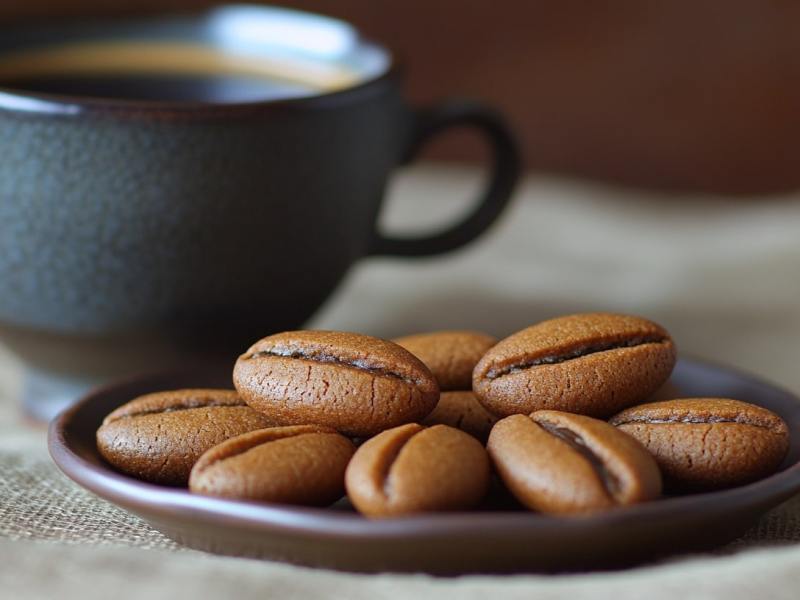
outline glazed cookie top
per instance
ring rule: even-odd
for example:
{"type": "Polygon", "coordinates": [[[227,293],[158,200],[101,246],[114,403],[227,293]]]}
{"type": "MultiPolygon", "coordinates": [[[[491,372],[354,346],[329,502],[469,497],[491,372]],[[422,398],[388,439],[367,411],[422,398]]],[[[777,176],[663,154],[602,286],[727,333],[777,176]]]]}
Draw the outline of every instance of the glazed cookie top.
{"type": "Polygon", "coordinates": [[[501,341],[479,362],[474,371],[474,378],[492,380],[507,374],[542,365],[552,365],[610,350],[652,344],[673,345],[672,340],[666,330],[651,321],[639,317],[606,313],[586,313],[567,316],[544,321],[520,331],[501,341]]]}
{"type": "Polygon", "coordinates": [[[494,337],[477,331],[461,330],[449,330],[410,335],[394,339],[396,343],[408,350],[426,364],[436,378],[442,391],[457,391],[470,390],[472,383],[472,371],[481,358],[498,340],[494,337]]]}

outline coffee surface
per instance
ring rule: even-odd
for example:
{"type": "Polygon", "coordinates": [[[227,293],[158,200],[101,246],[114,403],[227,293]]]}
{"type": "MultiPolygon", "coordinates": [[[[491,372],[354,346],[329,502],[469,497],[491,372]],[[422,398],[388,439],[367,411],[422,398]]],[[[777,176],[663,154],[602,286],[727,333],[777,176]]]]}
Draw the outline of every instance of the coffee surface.
{"type": "Polygon", "coordinates": [[[216,75],[160,74],[42,76],[0,80],[0,87],[37,93],[129,100],[152,101],[219,103],[241,103],[303,95],[309,93],[310,89],[299,85],[261,78],[220,74],[216,75]]]}
{"type": "Polygon", "coordinates": [[[110,41],[66,44],[49,48],[20,50],[0,55],[0,88],[46,94],[145,101],[162,101],[224,103],[246,102],[312,95],[329,92],[355,85],[364,78],[343,65],[293,56],[281,56],[264,53],[231,51],[208,44],[182,42],[110,41]]]}

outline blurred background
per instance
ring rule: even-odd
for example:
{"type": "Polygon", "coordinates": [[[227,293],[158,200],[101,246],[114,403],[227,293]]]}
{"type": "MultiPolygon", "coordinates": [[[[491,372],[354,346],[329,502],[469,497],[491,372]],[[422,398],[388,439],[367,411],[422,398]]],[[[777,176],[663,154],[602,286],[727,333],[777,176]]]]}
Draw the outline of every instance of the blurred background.
{"type": "MultiPolygon", "coordinates": [[[[800,39],[797,35],[800,4],[786,0],[746,0],[642,3],[635,0],[589,3],[572,0],[438,1],[408,0],[301,0],[281,5],[324,13],[354,22],[367,36],[391,46],[409,67],[407,88],[412,101],[429,101],[457,91],[489,101],[507,114],[523,140],[527,166],[535,170],[594,178],[638,187],[716,192],[737,195],[783,191],[799,187],[800,173],[795,145],[800,136],[800,39]]],[[[192,10],[213,4],[207,0],[6,0],[0,4],[0,19],[8,22],[29,18],[192,10]]],[[[475,160],[481,145],[454,134],[431,149],[433,157],[475,160]]]]}

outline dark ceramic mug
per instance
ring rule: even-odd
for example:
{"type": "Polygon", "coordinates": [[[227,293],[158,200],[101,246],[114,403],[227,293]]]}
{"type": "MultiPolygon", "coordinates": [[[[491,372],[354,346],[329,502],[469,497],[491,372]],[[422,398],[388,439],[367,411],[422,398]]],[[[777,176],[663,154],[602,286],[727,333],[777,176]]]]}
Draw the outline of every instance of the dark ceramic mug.
{"type": "Polygon", "coordinates": [[[475,238],[495,220],[509,199],[520,168],[513,138],[497,113],[470,102],[453,102],[431,109],[411,110],[401,98],[399,70],[386,50],[357,38],[345,24],[311,15],[267,8],[228,7],[200,16],[8,29],[0,38],[0,321],[22,328],[70,334],[107,334],[132,330],[195,331],[205,339],[221,331],[239,345],[270,331],[297,327],[323,302],[355,260],[368,255],[423,256],[455,249],[475,238]],[[54,67],[110,43],[90,60],[101,63],[113,55],[143,56],[179,45],[191,55],[166,59],[194,65],[207,54],[219,60],[237,52],[249,69],[262,57],[274,67],[327,73],[345,71],[351,79],[318,88],[220,98],[208,95],[133,100],[114,87],[115,98],[89,96],[62,72],[56,82],[46,74],[47,61],[54,67]],[[493,168],[477,208],[461,222],[436,235],[414,238],[387,237],[375,228],[388,175],[438,131],[455,126],[469,126],[482,133],[492,150],[493,168]],[[276,33],[280,52],[259,43],[276,33]]]}

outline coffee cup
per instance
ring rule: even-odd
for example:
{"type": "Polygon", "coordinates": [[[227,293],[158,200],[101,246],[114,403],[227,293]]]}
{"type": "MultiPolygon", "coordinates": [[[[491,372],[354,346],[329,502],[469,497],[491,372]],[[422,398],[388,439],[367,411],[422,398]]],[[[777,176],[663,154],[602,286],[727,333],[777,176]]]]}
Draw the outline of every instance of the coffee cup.
{"type": "Polygon", "coordinates": [[[201,15],[9,28],[0,36],[0,220],[0,322],[23,328],[70,335],[104,335],[146,330],[194,334],[208,340],[220,333],[240,346],[265,333],[299,326],[323,302],[356,259],[372,255],[419,256],[441,253],[465,245],[492,224],[508,200],[518,174],[517,146],[502,119],[493,111],[471,102],[448,102],[430,109],[410,109],[401,95],[400,68],[389,50],[361,38],[348,24],[325,17],[270,7],[226,6],[201,15]],[[446,230],[427,236],[401,238],[378,232],[376,221],[389,174],[441,130],[469,126],[484,136],[492,152],[492,167],[488,183],[473,213],[446,230]]]}
{"type": "Polygon", "coordinates": [[[354,262],[365,256],[424,256],[459,248],[484,231],[502,211],[518,178],[519,160],[514,140],[499,114],[474,102],[454,101],[423,109],[409,107],[401,93],[402,70],[390,50],[364,39],[350,25],[334,19],[270,6],[223,6],[202,14],[8,25],[0,31],[0,303],[0,338],[27,366],[22,398],[31,413],[45,418],[93,384],[128,373],[211,354],[232,358],[261,335],[299,327],[324,301],[354,262]],[[472,213],[442,232],[401,238],[378,231],[376,223],[387,182],[394,168],[410,160],[430,138],[451,127],[470,127],[482,135],[491,150],[489,179],[472,213]]]}

